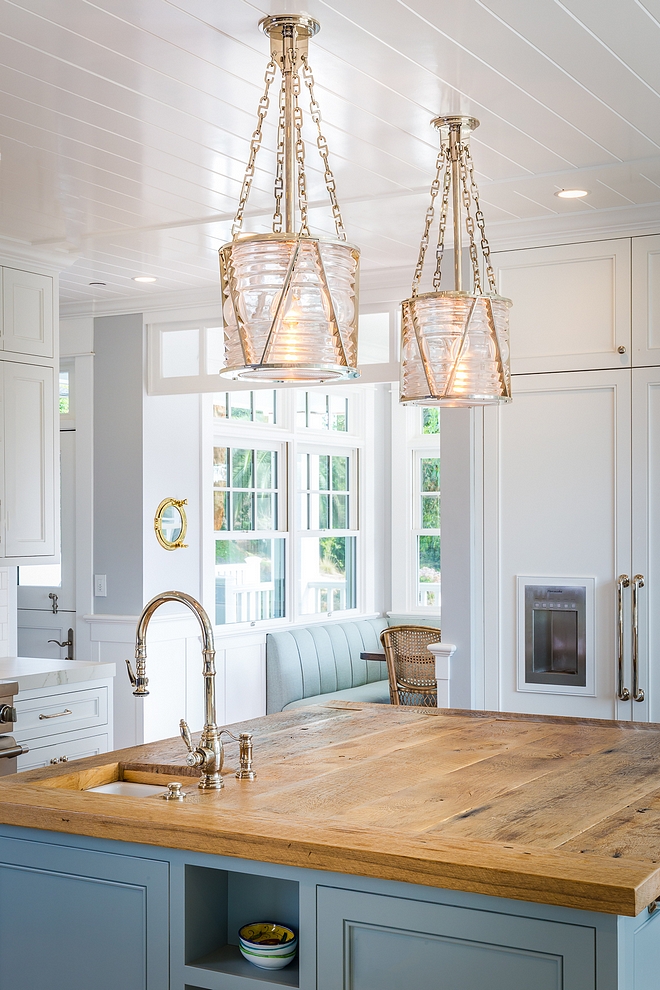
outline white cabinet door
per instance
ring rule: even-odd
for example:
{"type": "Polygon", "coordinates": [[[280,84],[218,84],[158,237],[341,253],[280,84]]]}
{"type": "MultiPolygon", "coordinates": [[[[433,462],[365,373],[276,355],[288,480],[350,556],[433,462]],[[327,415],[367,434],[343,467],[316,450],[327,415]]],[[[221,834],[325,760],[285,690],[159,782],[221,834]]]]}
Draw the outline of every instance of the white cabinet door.
{"type": "Polygon", "coordinates": [[[4,514],[5,530],[4,557],[14,563],[21,563],[22,559],[58,555],[60,550],[55,541],[58,534],[59,494],[55,481],[57,435],[55,430],[54,373],[52,368],[3,361],[2,368],[4,403],[4,514]]]}
{"type": "Polygon", "coordinates": [[[3,268],[3,350],[29,355],[36,355],[44,357],[53,357],[53,277],[7,268],[3,268]]]}
{"type": "Polygon", "coordinates": [[[509,406],[485,410],[485,535],[486,707],[509,711],[608,718],[631,718],[631,705],[616,702],[616,581],[619,573],[630,573],[631,513],[631,370],[617,370],[515,377],[515,401],[509,406]],[[592,646],[594,685],[592,693],[554,693],[549,685],[522,685],[520,679],[517,577],[546,577],[559,586],[563,579],[595,578],[595,626],[592,646]]]}
{"type": "Polygon", "coordinates": [[[514,301],[510,312],[511,330],[511,364],[513,373],[532,373],[630,367],[631,331],[630,304],[630,239],[621,239],[494,253],[493,261],[500,293],[514,301]]]}
{"type": "MultiPolygon", "coordinates": [[[[640,368],[633,371],[632,407],[633,411],[633,553],[630,576],[643,575],[644,586],[638,591],[639,613],[639,685],[645,700],[632,704],[634,720],[660,721],[660,368],[640,368]]],[[[629,666],[626,671],[627,685],[632,690],[632,671],[629,666]]]]}
{"type": "Polygon", "coordinates": [[[660,235],[632,238],[632,314],[633,366],[660,365],[660,235]]]}

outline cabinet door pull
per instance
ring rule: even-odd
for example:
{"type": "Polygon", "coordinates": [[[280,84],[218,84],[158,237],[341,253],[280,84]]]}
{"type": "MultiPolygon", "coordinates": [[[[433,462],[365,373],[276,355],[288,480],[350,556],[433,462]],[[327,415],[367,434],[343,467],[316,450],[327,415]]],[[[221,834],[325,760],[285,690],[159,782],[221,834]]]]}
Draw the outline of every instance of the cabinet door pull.
{"type": "Polygon", "coordinates": [[[638,610],[638,595],[639,589],[644,588],[644,575],[638,574],[634,576],[632,583],[632,696],[634,701],[639,702],[644,701],[645,695],[643,690],[639,686],[639,633],[638,610]]]}
{"type": "Polygon", "coordinates": [[[623,589],[629,587],[630,580],[627,574],[621,574],[617,581],[617,645],[618,679],[617,696],[619,700],[626,701],[630,700],[631,695],[627,687],[624,686],[624,656],[623,633],[623,589]]]}
{"type": "Polygon", "coordinates": [[[44,720],[56,718],[71,715],[72,711],[66,708],[64,711],[56,713],[50,714],[39,714],[39,720],[44,720]]]}

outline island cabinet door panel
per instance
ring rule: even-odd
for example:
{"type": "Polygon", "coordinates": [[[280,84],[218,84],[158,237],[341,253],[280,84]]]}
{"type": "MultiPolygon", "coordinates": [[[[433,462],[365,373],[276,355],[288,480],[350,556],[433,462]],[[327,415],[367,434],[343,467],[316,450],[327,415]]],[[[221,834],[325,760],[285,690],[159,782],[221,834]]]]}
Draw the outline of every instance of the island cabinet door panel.
{"type": "Polygon", "coordinates": [[[0,986],[17,990],[166,990],[169,986],[168,918],[168,864],[164,862],[0,837],[0,986]]]}
{"type": "Polygon", "coordinates": [[[318,990],[486,990],[596,990],[596,930],[590,927],[324,887],[317,888],[318,931],[318,990]]]}

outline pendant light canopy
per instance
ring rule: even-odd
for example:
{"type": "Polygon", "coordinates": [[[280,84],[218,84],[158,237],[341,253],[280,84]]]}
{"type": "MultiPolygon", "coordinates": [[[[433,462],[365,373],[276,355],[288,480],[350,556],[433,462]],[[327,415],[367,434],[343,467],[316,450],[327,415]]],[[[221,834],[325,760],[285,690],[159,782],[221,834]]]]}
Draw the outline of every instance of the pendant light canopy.
{"type": "Polygon", "coordinates": [[[439,117],[432,122],[440,130],[441,142],[426,220],[410,297],[402,303],[402,344],[400,398],[402,402],[430,406],[473,406],[511,401],[508,310],[512,301],[497,294],[495,280],[469,145],[469,135],[480,123],[474,118],[456,115],[439,117]],[[442,196],[433,292],[418,294],[438,193],[442,196]],[[440,291],[445,231],[450,200],[452,205],[454,237],[454,291],[440,291]],[[462,209],[469,240],[473,282],[472,292],[463,291],[461,266],[462,248],[462,209]],[[479,255],[475,235],[475,222],[480,231],[480,244],[489,291],[483,293],[479,255]]]}
{"type": "Polygon", "coordinates": [[[257,125],[251,139],[250,154],[230,241],[219,250],[225,336],[225,364],[220,375],[249,380],[281,382],[320,382],[357,377],[357,306],[359,250],[347,244],[325,137],[322,132],[320,110],[314,94],[314,80],[308,58],[308,40],[319,31],[319,22],[306,15],[267,16],[259,23],[271,42],[271,58],[265,72],[265,90],[259,104],[257,125]],[[270,88],[279,67],[281,75],[272,233],[245,235],[240,232],[255,171],[255,160],[262,142],[262,128],[270,103],[270,88]],[[309,233],[305,167],[305,148],[302,136],[302,110],[299,104],[301,74],[309,93],[311,118],[317,129],[317,141],[336,230],[336,239],[313,237],[309,233]]]}

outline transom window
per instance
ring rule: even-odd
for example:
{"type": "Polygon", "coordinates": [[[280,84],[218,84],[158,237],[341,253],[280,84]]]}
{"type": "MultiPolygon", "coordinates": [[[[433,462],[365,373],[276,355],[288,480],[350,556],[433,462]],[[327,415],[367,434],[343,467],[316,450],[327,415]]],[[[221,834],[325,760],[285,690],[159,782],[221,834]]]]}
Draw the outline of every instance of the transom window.
{"type": "Polygon", "coordinates": [[[218,393],[214,395],[214,417],[227,420],[272,424],[276,423],[276,390],[271,390],[242,392],[244,391],[218,393]]]}
{"type": "Polygon", "coordinates": [[[421,410],[422,418],[422,435],[434,435],[440,433],[440,410],[436,407],[426,407],[421,410]]]}
{"type": "Polygon", "coordinates": [[[299,391],[297,397],[297,406],[296,423],[298,427],[339,432],[348,432],[348,400],[345,396],[315,392],[299,391]]]}

